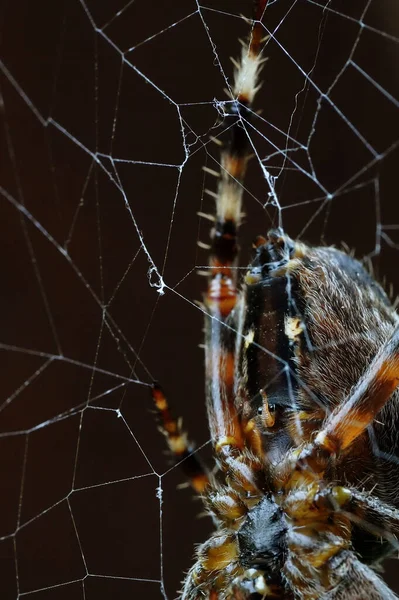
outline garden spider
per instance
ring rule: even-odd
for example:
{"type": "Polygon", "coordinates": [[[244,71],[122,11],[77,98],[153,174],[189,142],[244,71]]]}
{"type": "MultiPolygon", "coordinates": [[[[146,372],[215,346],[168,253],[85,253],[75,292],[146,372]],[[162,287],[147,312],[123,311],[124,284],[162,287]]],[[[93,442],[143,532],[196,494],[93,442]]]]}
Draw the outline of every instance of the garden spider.
{"type": "Polygon", "coordinates": [[[221,166],[215,198],[216,210],[209,254],[210,274],[204,305],[206,316],[205,360],[208,419],[217,468],[216,474],[202,467],[178,421],[173,418],[161,388],[154,384],[153,395],[170,449],[185,470],[194,488],[201,495],[217,529],[197,550],[196,559],[183,584],[182,600],[239,600],[251,597],[314,600],[392,599],[397,597],[368,565],[375,566],[397,547],[396,535],[399,531],[399,511],[395,505],[399,481],[390,459],[398,454],[399,320],[384,291],[354,258],[331,247],[310,247],[291,239],[279,228],[255,240],[255,256],[241,285],[237,290],[237,232],[240,224],[243,181],[249,154],[245,125],[249,122],[261,64],[262,24],[267,0],[259,0],[249,40],[236,67],[233,101],[226,104],[229,140],[221,142],[221,166]]]}

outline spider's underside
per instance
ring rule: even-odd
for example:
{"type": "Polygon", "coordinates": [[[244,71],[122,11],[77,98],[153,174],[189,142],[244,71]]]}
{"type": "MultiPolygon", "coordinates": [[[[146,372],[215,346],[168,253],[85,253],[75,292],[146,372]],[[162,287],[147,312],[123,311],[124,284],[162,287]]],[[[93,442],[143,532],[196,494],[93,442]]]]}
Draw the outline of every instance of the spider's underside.
{"type": "Polygon", "coordinates": [[[195,490],[201,494],[216,526],[215,534],[198,548],[195,562],[184,581],[182,599],[241,600],[254,597],[312,600],[385,600],[398,598],[371,569],[398,547],[395,536],[399,531],[398,491],[399,479],[392,457],[399,457],[399,392],[399,320],[384,291],[355,259],[334,248],[312,247],[292,240],[279,228],[255,240],[255,256],[238,291],[237,286],[237,232],[240,224],[242,187],[248,156],[248,138],[245,128],[249,120],[261,62],[262,18],[268,0],[261,0],[258,6],[248,48],[244,48],[236,73],[231,102],[226,104],[229,139],[221,145],[221,167],[216,195],[216,213],[209,258],[210,274],[204,305],[206,316],[205,364],[208,417],[218,474],[208,472],[193,453],[179,422],[172,417],[161,389],[154,387],[154,396],[170,449],[181,462],[195,490]]]}

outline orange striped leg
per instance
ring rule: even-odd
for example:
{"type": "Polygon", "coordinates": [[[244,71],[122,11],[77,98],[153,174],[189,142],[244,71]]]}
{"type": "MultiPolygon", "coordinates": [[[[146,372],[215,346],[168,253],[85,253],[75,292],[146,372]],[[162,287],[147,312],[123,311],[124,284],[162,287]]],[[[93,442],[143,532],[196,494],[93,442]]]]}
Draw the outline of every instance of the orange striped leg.
{"type": "MultiPolygon", "coordinates": [[[[237,285],[237,259],[238,253],[237,234],[241,220],[243,183],[250,150],[245,128],[251,116],[250,108],[257,89],[257,81],[261,63],[260,52],[262,28],[260,22],[256,21],[250,36],[249,46],[243,50],[240,63],[236,63],[236,69],[233,93],[234,100],[225,105],[227,113],[224,124],[227,129],[228,139],[222,143],[221,162],[221,169],[217,192],[212,194],[216,201],[216,211],[215,226],[211,235],[212,240],[209,259],[210,273],[209,285],[204,301],[207,313],[206,324],[206,385],[208,416],[211,435],[217,453],[223,462],[235,456],[242,451],[245,445],[245,437],[235,403],[236,334],[238,305],[242,300],[238,300],[237,285]]],[[[256,17],[258,19],[262,16],[266,5],[266,0],[261,0],[256,17]]]]}
{"type": "Polygon", "coordinates": [[[390,398],[399,384],[399,323],[392,333],[390,338],[376,355],[369,368],[357,385],[351,396],[330,416],[323,429],[316,438],[316,443],[331,448],[334,452],[347,448],[373,421],[377,414],[390,398]]]}
{"type": "Polygon", "coordinates": [[[194,446],[188,440],[186,432],[182,429],[181,419],[175,419],[171,412],[168,402],[161,387],[155,382],[152,388],[152,394],[156,409],[161,421],[161,429],[166,438],[168,446],[177,463],[181,468],[193,488],[198,494],[202,494],[209,483],[208,471],[199,458],[194,452],[194,446]]]}
{"type": "MultiPolygon", "coordinates": [[[[232,585],[236,578],[244,577],[246,571],[240,562],[240,551],[237,540],[236,529],[252,502],[256,502],[260,495],[260,476],[262,472],[262,460],[251,453],[249,439],[256,436],[250,432],[250,424],[239,414],[236,407],[236,361],[241,348],[237,332],[244,300],[237,292],[237,262],[238,250],[237,235],[241,218],[243,184],[249,153],[248,137],[245,128],[251,116],[250,108],[256,91],[260,64],[261,26],[257,20],[251,33],[249,45],[242,53],[241,62],[237,67],[233,92],[234,100],[224,106],[228,112],[225,124],[229,138],[222,143],[221,168],[217,191],[214,195],[216,202],[215,226],[211,235],[211,246],[209,259],[210,275],[208,287],[204,300],[207,315],[205,323],[206,328],[205,353],[207,408],[210,431],[218,463],[225,476],[221,483],[212,487],[207,497],[208,509],[225,525],[197,550],[197,561],[190,571],[184,585],[182,600],[216,600],[223,598],[244,598],[248,596],[245,590],[233,589],[232,585]]],[[[256,18],[261,19],[267,0],[261,0],[256,18]]]]}
{"type": "Polygon", "coordinates": [[[390,337],[377,354],[349,397],[332,412],[313,442],[306,447],[299,457],[299,467],[309,465],[318,472],[323,471],[323,466],[329,455],[336,454],[348,448],[373,422],[379,412],[390,399],[393,393],[399,387],[399,322],[394,329],[390,337]]]}

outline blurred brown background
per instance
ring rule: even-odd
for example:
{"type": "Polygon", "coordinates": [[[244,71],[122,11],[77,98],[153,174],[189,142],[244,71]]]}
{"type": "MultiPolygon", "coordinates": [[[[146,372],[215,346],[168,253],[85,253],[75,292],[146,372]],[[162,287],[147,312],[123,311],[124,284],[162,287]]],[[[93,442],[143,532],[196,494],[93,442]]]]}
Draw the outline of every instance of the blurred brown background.
{"type": "MultiPolygon", "coordinates": [[[[225,100],[223,90],[233,71],[228,57],[239,53],[238,37],[245,37],[248,28],[239,15],[251,15],[251,0],[158,2],[152,0],[60,1],[3,0],[0,14],[2,119],[1,141],[0,330],[2,389],[0,400],[0,595],[3,600],[25,597],[39,600],[133,598],[174,598],[184,571],[190,567],[194,544],[204,540],[210,530],[210,520],[195,518],[202,508],[188,489],[177,490],[182,475],[170,466],[151,413],[148,384],[155,378],[161,381],[191,435],[210,455],[204,407],[200,311],[194,304],[205,284],[195,271],[206,262],[206,254],[197,247],[197,240],[207,241],[208,225],[195,213],[213,209],[203,190],[215,182],[201,171],[202,164],[215,169],[218,150],[207,140],[220,115],[214,100],[225,100]],[[147,273],[154,264],[167,286],[162,296],[157,293],[158,272],[147,273]]],[[[399,224],[397,193],[398,149],[398,9],[395,0],[311,1],[271,1],[264,23],[275,36],[268,45],[263,87],[255,105],[263,110],[250,135],[256,152],[274,177],[285,231],[314,243],[347,243],[360,259],[372,253],[375,272],[398,288],[398,230],[386,226],[399,224]],[[307,86],[305,74],[312,70],[312,85],[307,86]]],[[[256,158],[250,164],[245,202],[247,217],[243,227],[242,264],[248,263],[251,240],[277,222],[278,211],[271,204],[268,185],[256,158]]],[[[394,564],[388,580],[399,590],[394,564]]]]}

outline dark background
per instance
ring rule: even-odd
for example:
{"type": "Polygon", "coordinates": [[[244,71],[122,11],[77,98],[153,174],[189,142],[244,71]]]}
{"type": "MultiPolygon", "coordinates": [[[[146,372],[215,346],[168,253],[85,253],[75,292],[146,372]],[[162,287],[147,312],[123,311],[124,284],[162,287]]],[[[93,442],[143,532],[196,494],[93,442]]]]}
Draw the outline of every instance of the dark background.
{"type": "MultiPolygon", "coordinates": [[[[108,0],[102,2],[3,0],[1,7],[1,132],[0,339],[2,389],[0,399],[0,595],[3,600],[25,596],[37,600],[133,598],[160,599],[164,583],[167,596],[174,599],[183,571],[190,567],[194,544],[204,540],[211,528],[208,518],[196,519],[202,508],[189,489],[177,490],[182,474],[171,468],[150,410],[149,382],[160,380],[190,433],[209,455],[203,396],[202,314],[193,301],[200,299],[205,281],[195,273],[208,260],[196,240],[207,241],[209,228],[195,213],[212,210],[212,202],[202,191],[215,183],[200,170],[203,164],[216,169],[217,149],[207,140],[220,115],[214,100],[224,100],[225,75],[230,80],[233,68],[227,57],[239,55],[237,39],[248,31],[239,14],[251,15],[250,0],[211,1],[200,6],[190,0],[171,2],[108,0]],[[148,276],[150,265],[142,241],[167,288],[159,295],[157,271],[148,276]]],[[[264,22],[275,35],[264,52],[270,57],[255,106],[264,110],[250,135],[257,155],[249,167],[242,242],[242,265],[248,263],[250,240],[277,223],[278,212],[268,200],[269,189],[257,158],[277,177],[276,187],[285,231],[313,243],[348,244],[360,259],[372,255],[375,272],[398,288],[398,231],[385,226],[399,224],[397,189],[399,123],[398,118],[398,84],[399,32],[397,2],[372,0],[360,24],[367,0],[320,2],[279,0],[271,3],[264,22]],[[304,74],[312,70],[313,87],[306,85],[304,74]],[[379,84],[378,89],[359,69],[379,84]],[[288,146],[286,162],[280,153],[288,146]]],[[[399,592],[394,564],[389,580],[399,592]]]]}

